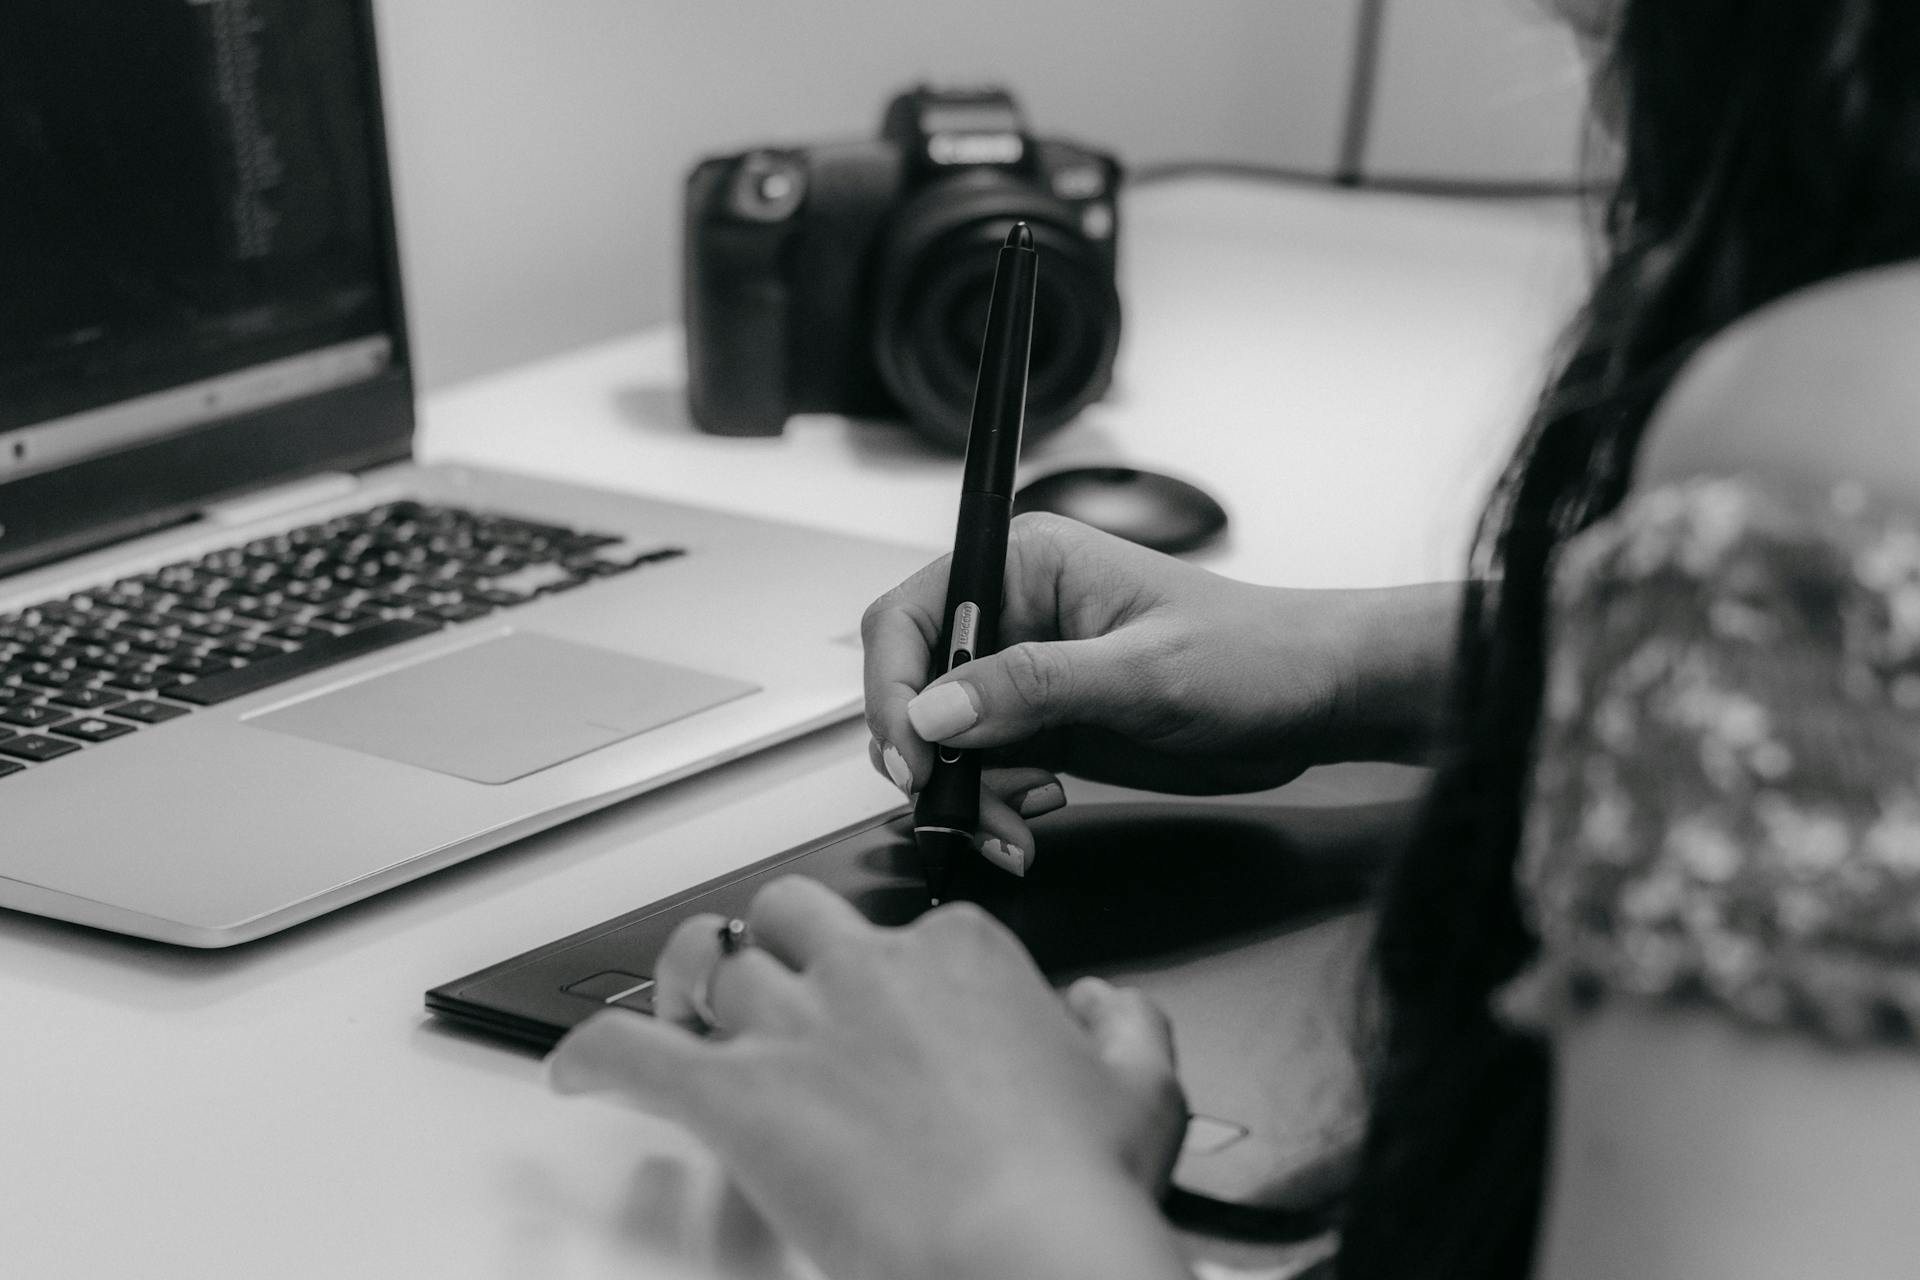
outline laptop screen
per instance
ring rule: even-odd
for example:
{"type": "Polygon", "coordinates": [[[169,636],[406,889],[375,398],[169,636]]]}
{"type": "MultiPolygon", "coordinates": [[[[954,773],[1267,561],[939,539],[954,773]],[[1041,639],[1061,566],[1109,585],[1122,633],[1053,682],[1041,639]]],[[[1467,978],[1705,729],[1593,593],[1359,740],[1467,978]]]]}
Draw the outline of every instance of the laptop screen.
{"type": "Polygon", "coordinates": [[[397,359],[378,149],[378,111],[360,6],[325,0],[4,0],[0,16],[0,481],[19,479],[378,377],[397,359]]]}

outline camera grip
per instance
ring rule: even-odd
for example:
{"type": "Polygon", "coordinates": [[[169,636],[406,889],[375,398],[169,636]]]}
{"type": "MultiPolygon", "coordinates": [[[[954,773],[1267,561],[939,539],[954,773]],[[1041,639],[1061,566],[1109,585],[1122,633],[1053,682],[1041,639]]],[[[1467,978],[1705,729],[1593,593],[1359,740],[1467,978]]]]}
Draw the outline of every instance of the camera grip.
{"type": "Polygon", "coordinates": [[[736,436],[771,436],[780,434],[787,418],[786,287],[771,276],[731,268],[703,271],[697,283],[690,270],[687,329],[689,407],[698,426],[709,433],[736,436]]]}
{"type": "Polygon", "coordinates": [[[727,188],[740,182],[734,166],[710,161],[699,166],[688,179],[684,295],[689,408],[696,425],[709,433],[734,436],[780,435],[788,414],[789,292],[778,266],[790,229],[781,223],[726,216],[727,188]]]}

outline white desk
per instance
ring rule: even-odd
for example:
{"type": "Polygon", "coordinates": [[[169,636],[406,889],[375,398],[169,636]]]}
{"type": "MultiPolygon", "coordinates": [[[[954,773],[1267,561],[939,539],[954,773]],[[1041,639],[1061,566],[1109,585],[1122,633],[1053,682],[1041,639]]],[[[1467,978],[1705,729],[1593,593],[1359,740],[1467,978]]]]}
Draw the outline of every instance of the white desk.
{"type": "MultiPolygon", "coordinates": [[[[709,1225],[718,1182],[685,1137],[637,1115],[547,1096],[534,1059],[440,1032],[420,1008],[425,988],[894,804],[895,792],[867,771],[861,730],[849,724],[614,809],[236,952],[194,954],[0,912],[0,1269],[17,1276],[264,1277],[573,1277],[653,1274],[653,1247],[709,1225]]],[[[1234,534],[1206,562],[1238,576],[1299,585],[1378,584],[1453,575],[1478,501],[1531,395],[1540,360],[1578,287],[1582,260],[1570,211],[1553,206],[1490,206],[1195,181],[1136,191],[1124,211],[1125,342],[1114,396],[1032,454],[1033,467],[1114,459],[1175,470],[1203,482],[1229,506],[1234,534]]],[[[690,429],[681,400],[677,335],[662,329],[438,393],[425,403],[420,451],[580,478],[937,547],[949,534],[958,467],[890,427],[801,419],[780,440],[713,440],[690,429]]]]}

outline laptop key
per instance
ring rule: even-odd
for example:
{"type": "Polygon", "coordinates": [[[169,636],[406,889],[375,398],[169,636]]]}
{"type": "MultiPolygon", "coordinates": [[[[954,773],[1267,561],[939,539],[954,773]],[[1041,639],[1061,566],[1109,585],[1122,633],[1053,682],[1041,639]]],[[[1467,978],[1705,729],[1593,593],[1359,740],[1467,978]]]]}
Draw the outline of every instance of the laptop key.
{"type": "Polygon", "coordinates": [[[92,716],[75,719],[54,727],[51,731],[64,737],[74,738],[87,743],[100,743],[134,732],[134,726],[92,716]]]}
{"type": "Polygon", "coordinates": [[[591,576],[610,576],[624,572],[630,567],[628,564],[588,557],[580,559],[563,561],[563,566],[582,579],[591,576]]]}
{"type": "Polygon", "coordinates": [[[157,724],[189,714],[191,709],[151,699],[137,699],[112,708],[110,714],[117,718],[130,720],[145,724],[157,724]]]}
{"type": "Polygon", "coordinates": [[[487,605],[469,602],[462,602],[432,607],[425,611],[450,623],[464,622],[485,616],[492,611],[487,605]]]}
{"type": "Polygon", "coordinates": [[[287,646],[277,643],[267,643],[245,639],[238,639],[225,642],[212,649],[208,656],[229,661],[253,662],[265,657],[274,656],[287,651],[287,646]]]}
{"type": "Polygon", "coordinates": [[[233,668],[235,663],[229,659],[199,654],[187,654],[168,661],[165,665],[165,670],[181,675],[204,677],[223,673],[233,668]]]}
{"type": "MultiPolygon", "coordinates": [[[[248,629],[248,623],[233,621],[213,621],[209,620],[188,625],[185,630],[195,636],[217,641],[245,634],[248,629]]],[[[235,616],[241,618],[247,618],[248,614],[242,613],[235,616]]],[[[269,623],[275,619],[268,618],[269,623]]]]}
{"type": "Polygon", "coordinates": [[[201,677],[191,683],[163,688],[160,692],[168,698],[201,706],[215,705],[358,656],[436,632],[438,626],[418,619],[395,619],[376,623],[343,636],[317,636],[297,650],[264,658],[244,666],[201,677]]]}
{"type": "Polygon", "coordinates": [[[379,615],[377,609],[369,609],[359,605],[343,605],[323,611],[314,617],[312,625],[320,629],[347,627],[355,627],[370,621],[378,620],[379,615]]]}
{"type": "Polygon", "coordinates": [[[58,722],[66,717],[68,713],[59,709],[38,703],[17,703],[0,709],[0,722],[26,729],[39,729],[58,722]]]}
{"type": "Polygon", "coordinates": [[[22,772],[27,766],[19,762],[0,759],[0,777],[4,777],[14,773],[22,772]]]}
{"type": "Polygon", "coordinates": [[[78,743],[62,741],[38,735],[22,735],[0,741],[0,754],[38,763],[52,760],[79,750],[78,743]]]}
{"type": "Polygon", "coordinates": [[[133,641],[133,648],[140,652],[154,655],[163,659],[191,652],[192,646],[179,636],[156,635],[146,639],[133,641]]]}
{"type": "Polygon", "coordinates": [[[98,688],[82,687],[65,689],[54,694],[50,700],[53,704],[82,711],[97,711],[112,705],[120,700],[119,694],[98,688]]]}

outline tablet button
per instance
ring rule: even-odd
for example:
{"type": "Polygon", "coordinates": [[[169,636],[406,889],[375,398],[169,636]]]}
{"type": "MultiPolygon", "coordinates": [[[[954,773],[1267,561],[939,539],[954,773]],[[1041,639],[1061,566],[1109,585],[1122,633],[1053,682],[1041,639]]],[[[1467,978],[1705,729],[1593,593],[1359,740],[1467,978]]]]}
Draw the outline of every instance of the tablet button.
{"type": "MultiPolygon", "coordinates": [[[[646,996],[646,1009],[651,1009],[651,990],[654,984],[653,979],[622,971],[605,971],[561,988],[566,994],[603,1004],[622,1003],[633,996],[646,996]]],[[[627,1007],[638,1007],[627,1003],[627,1007]]]]}

